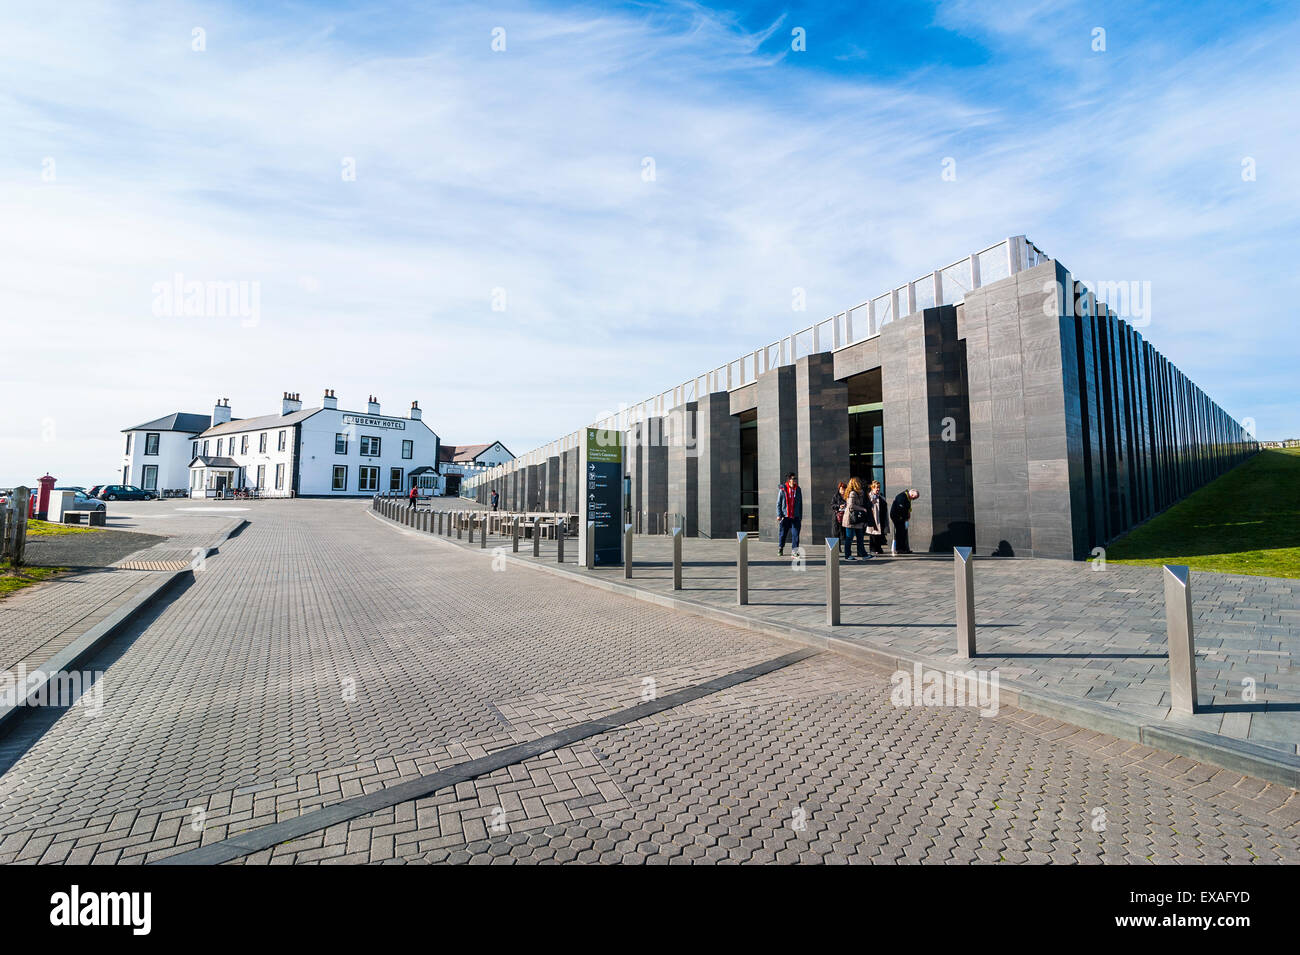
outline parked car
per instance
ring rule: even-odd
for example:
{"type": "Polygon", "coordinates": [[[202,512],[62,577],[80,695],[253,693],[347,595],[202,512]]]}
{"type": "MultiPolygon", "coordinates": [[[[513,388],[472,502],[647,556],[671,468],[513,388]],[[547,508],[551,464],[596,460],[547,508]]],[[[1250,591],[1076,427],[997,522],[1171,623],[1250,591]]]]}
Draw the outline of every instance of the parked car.
{"type": "Polygon", "coordinates": [[[70,491],[74,492],[74,503],[71,509],[76,510],[104,510],[106,506],[104,502],[91,497],[83,489],[75,487],[57,487],[52,490],[59,491],[70,491]]]}
{"type": "Polygon", "coordinates": [[[154,491],[147,491],[132,485],[109,485],[102,488],[98,498],[102,500],[114,501],[121,500],[153,500],[156,495],[154,491]]]}
{"type": "Polygon", "coordinates": [[[91,497],[98,497],[101,490],[103,489],[104,485],[95,485],[89,489],[86,493],[91,497]]]}

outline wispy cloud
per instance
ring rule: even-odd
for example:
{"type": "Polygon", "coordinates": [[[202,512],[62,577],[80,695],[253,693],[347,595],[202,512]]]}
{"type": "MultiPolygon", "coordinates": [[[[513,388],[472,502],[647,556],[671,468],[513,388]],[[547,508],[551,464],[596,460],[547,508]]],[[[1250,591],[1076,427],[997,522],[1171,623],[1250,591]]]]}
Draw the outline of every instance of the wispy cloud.
{"type": "Polygon", "coordinates": [[[1264,433],[1300,433],[1300,419],[1282,384],[1297,349],[1288,309],[1297,282],[1291,261],[1300,203],[1293,163],[1297,118],[1278,106],[1300,91],[1294,27],[1238,28],[1178,57],[1179,36],[1141,23],[1132,37],[1112,29],[1107,53],[1090,52],[1087,19],[1068,20],[1068,51],[1050,14],[1031,11],[993,30],[968,7],[938,7],[929,25],[989,44],[989,64],[878,68],[873,59],[836,60],[859,39],[847,28],[835,46],[811,23],[807,55],[789,50],[791,17],[748,25],[734,14],[687,3],[611,9],[443,4],[431,11],[295,9],[292,15],[215,5],[68,6],[54,23],[44,11],[14,11],[0,44],[0,167],[7,226],[0,234],[5,319],[43,343],[0,387],[2,480],[49,467],[64,480],[99,480],[117,465],[117,429],[175,409],[199,410],[228,394],[237,415],[266,412],[280,391],[336,388],[345,404],[373,391],[400,407],[419,397],[432,426],[451,442],[500,438],[519,451],[579,426],[620,401],[635,401],[1007,234],[1025,232],[1083,277],[1151,279],[1157,311],[1147,335],[1236,415],[1256,417],[1264,433]],[[161,318],[151,313],[151,287],[174,275],[261,282],[261,322],[161,318]],[[95,341],[98,362],[59,349],[75,341],[95,341]],[[792,287],[808,289],[808,313],[791,312],[792,287]],[[1258,181],[1241,181],[1244,156],[1258,161],[1258,181]],[[57,440],[42,441],[39,417],[55,419],[57,440]],[[956,159],[957,181],[940,180],[943,158],[956,159]],[[505,28],[505,52],[491,50],[493,28],[505,28]],[[206,51],[191,50],[193,28],[205,29],[206,51]],[[505,290],[506,311],[492,311],[494,290],[505,290]],[[1003,53],[1028,36],[1028,55],[1003,53]]]}

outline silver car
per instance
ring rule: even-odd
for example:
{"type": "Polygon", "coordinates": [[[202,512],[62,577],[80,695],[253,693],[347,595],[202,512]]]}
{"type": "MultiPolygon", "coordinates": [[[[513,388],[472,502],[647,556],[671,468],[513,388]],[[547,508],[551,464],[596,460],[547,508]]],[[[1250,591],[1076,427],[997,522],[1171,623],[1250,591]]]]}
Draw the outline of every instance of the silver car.
{"type": "Polygon", "coordinates": [[[79,488],[65,487],[57,487],[52,490],[59,491],[72,491],[75,495],[71,510],[103,510],[107,507],[104,502],[88,496],[83,489],[79,488]]]}

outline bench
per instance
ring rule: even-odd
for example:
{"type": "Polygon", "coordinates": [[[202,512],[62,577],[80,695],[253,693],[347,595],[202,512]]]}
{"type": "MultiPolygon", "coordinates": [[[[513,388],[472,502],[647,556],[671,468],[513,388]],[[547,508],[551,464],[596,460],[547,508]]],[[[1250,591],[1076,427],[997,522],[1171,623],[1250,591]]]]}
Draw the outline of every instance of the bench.
{"type": "Polygon", "coordinates": [[[106,526],[106,509],[101,508],[92,510],[70,510],[63,512],[61,521],[65,524],[84,524],[88,526],[106,526]],[[83,522],[83,517],[87,519],[83,522]]]}

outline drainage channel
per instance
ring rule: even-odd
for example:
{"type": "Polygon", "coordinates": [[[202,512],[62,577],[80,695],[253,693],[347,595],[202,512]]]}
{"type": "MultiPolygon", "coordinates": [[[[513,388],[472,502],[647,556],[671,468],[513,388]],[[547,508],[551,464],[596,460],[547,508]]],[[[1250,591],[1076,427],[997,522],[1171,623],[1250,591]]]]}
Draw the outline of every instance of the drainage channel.
{"type": "Polygon", "coordinates": [[[537,739],[517,744],[439,771],[334,804],[157,861],[157,865],[208,865],[224,863],[347,821],[429,795],[441,790],[553,751],[771,673],[823,652],[815,649],[803,649],[667,694],[660,698],[584,722],[537,739]]]}

